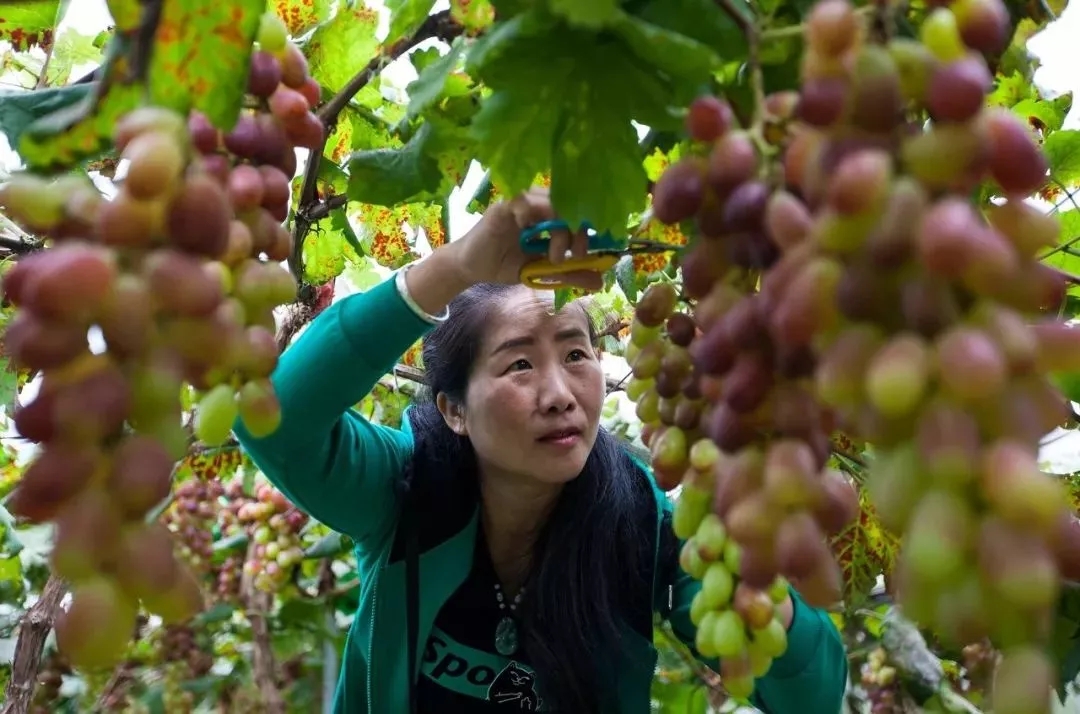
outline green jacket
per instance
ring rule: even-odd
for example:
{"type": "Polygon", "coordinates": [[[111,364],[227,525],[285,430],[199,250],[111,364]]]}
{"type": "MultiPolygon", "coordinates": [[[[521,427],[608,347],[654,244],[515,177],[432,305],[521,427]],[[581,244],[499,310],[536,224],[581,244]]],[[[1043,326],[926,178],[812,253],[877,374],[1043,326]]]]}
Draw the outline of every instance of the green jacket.
{"type": "MultiPolygon", "coordinates": [[[[359,607],[346,641],[334,709],[336,714],[406,714],[409,682],[415,682],[419,671],[407,672],[404,562],[390,559],[399,512],[395,484],[411,456],[412,433],[370,423],[352,408],[430,327],[406,307],[390,278],[367,292],[346,297],[325,310],[282,357],[273,377],[284,417],[278,430],[267,438],[255,439],[238,423],[235,430],[242,446],[272,483],[314,518],[355,540],[360,584],[359,607]]],[[[824,612],[811,608],[794,595],[795,615],[789,634],[789,649],[758,682],[756,704],[771,714],[835,714],[840,711],[847,673],[846,656],[837,630],[824,612]]],[[[421,553],[419,566],[421,583],[418,652],[423,653],[438,610],[470,573],[479,512],[478,504],[469,522],[457,533],[421,553]]],[[[607,691],[616,692],[620,714],[645,714],[650,711],[650,689],[657,657],[652,642],[636,634],[633,643],[612,654],[618,676],[607,691]]],[[[681,639],[692,646],[696,634],[689,617],[690,601],[701,585],[677,568],[676,582],[657,585],[655,599],[681,639]]],[[[660,517],[673,507],[668,498],[654,486],[660,517]]]]}

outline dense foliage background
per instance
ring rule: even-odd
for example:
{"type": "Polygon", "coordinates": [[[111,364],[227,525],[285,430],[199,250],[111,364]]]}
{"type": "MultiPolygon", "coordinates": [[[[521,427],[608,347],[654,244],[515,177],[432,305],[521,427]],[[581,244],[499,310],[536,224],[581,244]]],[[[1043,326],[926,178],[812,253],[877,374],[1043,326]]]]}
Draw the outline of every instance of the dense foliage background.
{"type": "MultiPolygon", "coordinates": [[[[229,123],[239,109],[250,39],[232,33],[269,7],[283,19],[323,91],[317,114],[329,131],[323,152],[300,151],[288,221],[297,245],[288,265],[301,284],[298,302],[280,311],[278,345],[286,348],[320,310],[351,291],[363,290],[462,231],[491,201],[536,182],[548,185],[563,216],[624,232],[641,221],[651,199],[640,190],[683,152],[681,123],[662,112],[670,104],[685,104],[709,81],[745,116],[753,112],[760,93],[796,87],[807,0],[546,0],[566,24],[524,37],[520,22],[494,19],[531,4],[525,0],[455,0],[437,12],[434,0],[387,0],[385,8],[341,0],[167,0],[154,40],[157,50],[147,68],[153,100],[175,107],[194,105],[216,121],[229,123]],[[463,183],[478,171],[487,172],[463,213],[456,208],[463,183]],[[405,62],[415,71],[416,81],[394,84],[405,62]]],[[[270,522],[241,516],[246,505],[275,497],[234,443],[220,448],[194,447],[175,472],[174,496],[154,515],[171,528],[200,577],[212,606],[188,625],[163,627],[153,618],[145,622],[125,664],[110,672],[74,673],[56,653],[50,625],[66,594],[65,584],[47,571],[50,527],[18,524],[0,504],[0,684],[5,687],[5,714],[39,711],[179,712],[307,712],[327,709],[336,681],[339,652],[356,603],[358,584],[349,541],[314,522],[279,527],[281,549],[301,548],[300,562],[270,568],[253,546],[270,538],[270,522]]],[[[0,129],[26,166],[86,172],[108,194],[125,174],[110,146],[111,127],[139,98],[119,77],[126,69],[116,58],[143,33],[137,0],[111,0],[111,29],[93,37],[57,30],[70,8],[68,0],[24,0],[0,4],[3,80],[12,87],[0,93],[0,129]]],[[[834,615],[849,646],[852,678],[849,706],[868,711],[868,695],[907,710],[979,711],[987,681],[989,648],[944,651],[890,611],[885,588],[897,547],[866,502],[858,521],[832,543],[845,571],[845,603],[834,615]]],[[[1040,199],[1061,215],[1063,243],[1044,260],[1071,274],[1080,274],[1080,253],[1069,247],[1080,235],[1072,192],[1080,179],[1080,131],[1062,128],[1072,96],[1044,97],[1032,81],[1035,66],[1025,44],[1064,10],[1063,2],[1009,2],[1016,34],[996,64],[991,104],[1008,108],[1040,131],[1053,180],[1040,199]]],[[[629,371],[623,359],[634,300],[650,282],[678,277],[665,258],[624,260],[598,300],[607,310],[604,344],[611,388],[605,424],[640,449],[640,426],[622,389],[629,371]]],[[[727,706],[716,675],[695,663],[657,626],[661,656],[653,687],[657,712],[699,712],[727,706]]],[[[423,372],[416,348],[356,407],[374,421],[397,426],[423,372]]],[[[1068,590],[1061,605],[1055,650],[1067,682],[1080,671],[1080,601],[1068,590]]],[[[12,435],[0,442],[0,499],[14,487],[33,450],[12,435]]],[[[0,402],[6,413],[36,390],[35,375],[13,369],[0,357],[0,402]]],[[[9,262],[40,249],[39,241],[0,216],[0,250],[9,262]]],[[[858,480],[866,458],[854,445],[837,444],[837,461],[858,480]]],[[[645,222],[640,234],[679,245],[686,240],[676,228],[645,222]]],[[[926,13],[922,0],[906,8],[913,19],[926,13]]]]}

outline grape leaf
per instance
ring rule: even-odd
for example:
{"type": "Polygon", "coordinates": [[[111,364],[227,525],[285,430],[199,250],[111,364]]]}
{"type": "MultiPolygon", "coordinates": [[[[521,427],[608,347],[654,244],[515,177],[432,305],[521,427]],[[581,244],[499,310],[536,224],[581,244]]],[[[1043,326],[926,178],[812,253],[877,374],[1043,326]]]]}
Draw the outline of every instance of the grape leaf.
{"type": "Polygon", "coordinates": [[[490,26],[494,20],[495,12],[490,0],[451,0],[451,18],[465,29],[467,34],[476,34],[490,26]]]}
{"type": "Polygon", "coordinates": [[[292,37],[298,37],[329,18],[331,6],[330,0],[273,0],[273,8],[276,13],[283,21],[292,37]]]}
{"type": "Polygon", "coordinates": [[[303,275],[305,281],[313,285],[320,285],[334,279],[343,272],[348,262],[358,261],[365,252],[348,219],[346,210],[335,210],[311,226],[304,239],[302,249],[303,275]]]}
{"type": "Polygon", "coordinates": [[[137,29],[141,23],[142,17],[142,7],[143,3],[139,0],[106,0],[107,7],[117,30],[122,33],[128,33],[137,29]]]}
{"type": "Polygon", "coordinates": [[[432,120],[424,123],[403,148],[365,150],[353,153],[348,160],[349,183],[348,195],[351,200],[378,205],[391,206],[401,203],[434,199],[444,187],[448,192],[469,160],[471,141],[466,129],[456,127],[448,122],[432,120]],[[439,159],[446,158],[445,164],[439,159]]]}
{"type": "Polygon", "coordinates": [[[76,66],[86,64],[97,64],[101,62],[103,52],[96,42],[96,35],[83,34],[72,28],[67,28],[56,40],[47,69],[47,83],[52,86],[64,85],[68,83],[72,69],[76,66]]]}
{"type": "Polygon", "coordinates": [[[35,121],[52,113],[86,101],[87,97],[95,91],[95,84],[82,84],[63,87],[34,90],[8,90],[0,91],[0,129],[13,147],[17,146],[25,129],[35,121]]]}
{"type": "Polygon", "coordinates": [[[472,124],[472,133],[477,142],[477,158],[490,169],[492,183],[498,186],[501,193],[514,195],[528,188],[536,174],[549,169],[555,133],[560,117],[558,97],[553,88],[522,86],[521,90],[500,90],[486,99],[472,124]]]}
{"type": "Polygon", "coordinates": [[[890,570],[897,551],[896,538],[883,529],[865,491],[860,491],[860,510],[858,518],[832,539],[831,545],[843,575],[843,595],[845,608],[858,608],[865,602],[874,586],[879,575],[890,570]]]}
{"type": "Polygon", "coordinates": [[[391,14],[389,32],[384,42],[387,46],[398,40],[413,34],[427,18],[435,4],[435,0],[386,0],[386,5],[391,14]]]}
{"type": "Polygon", "coordinates": [[[333,17],[316,29],[307,43],[305,49],[311,75],[328,91],[337,92],[362,68],[377,54],[380,44],[376,36],[379,20],[378,11],[361,5],[353,8],[341,7],[333,17]]]}
{"type": "Polygon", "coordinates": [[[1040,130],[1048,133],[1057,132],[1061,129],[1065,119],[1072,107],[1072,94],[1066,94],[1051,100],[1030,98],[1022,100],[1011,107],[1011,111],[1030,123],[1037,123],[1040,130]]]}
{"type": "Polygon", "coordinates": [[[1059,683],[1056,689],[1060,700],[1063,705],[1068,695],[1067,687],[1080,673],[1080,588],[1071,583],[1064,583],[1058,602],[1049,651],[1059,667],[1059,683]]]}
{"type": "Polygon", "coordinates": [[[1050,166],[1050,177],[1067,187],[1075,186],[1080,180],[1080,130],[1062,130],[1051,133],[1044,142],[1043,148],[1050,166]]]}
{"type": "Polygon", "coordinates": [[[603,40],[568,29],[546,27],[543,17],[525,13],[499,25],[469,53],[472,74],[495,90],[483,103],[472,124],[478,157],[490,171],[492,181],[501,193],[514,194],[527,188],[535,175],[552,169],[552,195],[556,210],[569,222],[589,221],[599,229],[625,236],[627,216],[641,208],[646,179],[636,135],[629,118],[651,126],[670,126],[682,123],[669,108],[675,102],[673,88],[647,69],[616,37],[603,40]],[[551,46],[565,48],[553,56],[551,46]]]}
{"type": "Polygon", "coordinates": [[[621,12],[618,21],[612,24],[611,30],[625,41],[638,57],[668,74],[694,85],[708,81],[710,74],[720,66],[720,58],[711,47],[690,37],[621,12]]]}
{"type": "Polygon", "coordinates": [[[429,64],[418,74],[418,78],[407,86],[407,90],[409,101],[406,117],[412,117],[421,114],[426,108],[437,100],[443,92],[451,75],[456,69],[465,47],[461,38],[455,38],[448,52],[435,61],[429,64]]]}
{"type": "Polygon", "coordinates": [[[60,0],[22,0],[16,3],[0,3],[0,39],[11,43],[13,50],[17,52],[24,52],[35,46],[47,48],[53,43],[54,29],[58,23],[61,6],[60,0]]]}
{"type": "Polygon", "coordinates": [[[625,108],[614,105],[602,85],[594,85],[579,110],[565,117],[562,130],[556,134],[552,169],[551,201],[553,206],[562,217],[573,225],[589,221],[600,231],[610,231],[617,236],[627,235],[626,217],[642,208],[642,197],[647,181],[634,128],[626,119],[625,108]]]}
{"type": "Polygon", "coordinates": [[[566,19],[569,25],[592,29],[598,29],[616,20],[619,14],[619,0],[548,0],[548,5],[554,13],[566,19]]]}
{"type": "Polygon", "coordinates": [[[431,204],[402,204],[391,207],[387,207],[370,204],[362,204],[359,209],[358,222],[360,229],[360,239],[366,255],[370,256],[382,267],[395,270],[418,258],[415,248],[415,238],[409,235],[405,228],[406,223],[417,225],[423,222],[425,212],[440,210],[431,204]]]}
{"type": "Polygon", "coordinates": [[[69,168],[86,159],[93,158],[105,152],[111,144],[113,128],[123,115],[138,105],[144,94],[142,87],[133,83],[127,73],[129,67],[123,56],[129,43],[125,35],[114,35],[109,44],[106,59],[102,67],[102,79],[90,85],[90,91],[78,102],[59,107],[25,127],[15,147],[24,163],[31,171],[54,172],[69,168]]]}
{"type": "Polygon", "coordinates": [[[202,111],[214,125],[224,130],[232,129],[241,109],[247,82],[252,46],[266,5],[265,0],[187,0],[181,2],[164,3],[154,38],[154,47],[147,73],[147,83],[151,102],[185,113],[191,109],[202,111]]]}
{"type": "MultiPolygon", "coordinates": [[[[1060,226],[1057,244],[1053,252],[1049,252],[1041,261],[1046,264],[1060,269],[1074,275],[1080,274],[1080,210],[1072,208],[1068,210],[1059,210],[1055,214],[1060,226]]],[[[1075,288],[1070,287],[1070,293],[1075,288]]]]}
{"type": "MultiPolygon", "coordinates": [[[[747,49],[745,37],[737,25],[714,0],[649,0],[635,14],[643,20],[658,27],[666,29],[697,41],[721,53],[724,59],[739,58],[745,60],[747,49]]],[[[745,8],[746,4],[744,0],[732,0],[733,6],[745,8]]]]}

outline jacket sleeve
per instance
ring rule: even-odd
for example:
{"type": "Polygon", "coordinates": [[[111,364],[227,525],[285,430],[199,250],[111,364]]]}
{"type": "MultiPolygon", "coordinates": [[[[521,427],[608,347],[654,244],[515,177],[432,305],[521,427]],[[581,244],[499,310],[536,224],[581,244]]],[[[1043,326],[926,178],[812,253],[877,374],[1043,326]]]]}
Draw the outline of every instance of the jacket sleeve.
{"type": "Polygon", "coordinates": [[[282,419],[278,430],[263,438],[254,438],[239,419],[233,428],[241,445],[268,478],[296,504],[315,519],[363,544],[389,530],[396,516],[394,482],[412,454],[411,434],[369,422],[353,408],[411,345],[431,328],[408,308],[397,293],[392,277],[366,292],[345,297],[322,312],[293,345],[282,354],[272,379],[281,407],[282,419]]]}
{"type": "MultiPolygon", "coordinates": [[[[841,711],[848,673],[846,654],[839,632],[826,612],[806,604],[794,589],[790,589],[793,605],[793,617],[788,633],[788,647],[786,653],[775,660],[767,673],[756,681],[752,704],[767,714],[836,714],[841,711]]],[[[676,575],[672,594],[673,608],[668,619],[673,631],[695,654],[702,662],[715,669],[719,666],[718,661],[700,656],[695,647],[696,629],[690,619],[690,604],[694,596],[701,588],[701,583],[692,578],[676,565],[676,575]]]]}

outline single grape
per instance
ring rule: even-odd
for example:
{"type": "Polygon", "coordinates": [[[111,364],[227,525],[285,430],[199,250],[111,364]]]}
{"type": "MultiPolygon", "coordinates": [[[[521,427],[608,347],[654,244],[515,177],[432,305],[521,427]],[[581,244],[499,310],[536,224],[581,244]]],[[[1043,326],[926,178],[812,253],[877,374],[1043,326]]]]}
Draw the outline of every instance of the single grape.
{"type": "Polygon", "coordinates": [[[1008,42],[1011,23],[1007,8],[1001,0],[958,0],[949,6],[955,16],[962,39],[968,47],[986,55],[993,55],[1003,50],[1008,42]]]}
{"type": "Polygon", "coordinates": [[[853,7],[847,0],[823,0],[814,4],[807,19],[805,36],[811,52],[833,57],[841,55],[854,43],[859,31],[859,23],[853,7]]]}
{"type": "Polygon", "coordinates": [[[258,379],[247,382],[240,390],[238,396],[238,403],[239,415],[245,427],[256,438],[261,438],[267,436],[277,430],[282,418],[280,404],[271,382],[267,379],[258,379]]]}
{"type": "Polygon", "coordinates": [[[281,63],[275,55],[265,48],[252,53],[248,79],[248,92],[259,98],[269,98],[277,90],[282,78],[282,72],[281,63]]]}
{"type": "Polygon", "coordinates": [[[713,96],[702,96],[695,99],[690,105],[686,119],[686,130],[692,140],[703,142],[713,142],[727,132],[734,122],[734,115],[730,106],[725,101],[713,96]]]}
{"type": "Polygon", "coordinates": [[[847,83],[839,79],[831,78],[818,78],[806,81],[801,88],[799,101],[796,112],[799,118],[811,126],[826,128],[839,121],[842,115],[849,91],[847,83]]]}
{"type": "Polygon", "coordinates": [[[980,131],[985,133],[985,140],[988,144],[989,168],[993,178],[1007,194],[1017,196],[1028,196],[1046,184],[1049,165],[1046,156],[1040,149],[1028,127],[1008,110],[992,108],[983,110],[978,121],[980,131]]]}
{"type": "Polygon", "coordinates": [[[752,140],[744,131],[728,132],[714,144],[708,158],[707,181],[712,190],[720,196],[725,196],[739,185],[753,177],[758,167],[759,158],[752,140]]]}
{"type": "Polygon", "coordinates": [[[198,403],[194,424],[194,431],[197,438],[208,445],[215,446],[224,443],[228,438],[239,413],[235,392],[230,385],[223,384],[212,388],[201,397],[198,403]]]}
{"type": "Polygon", "coordinates": [[[701,207],[705,194],[705,168],[701,159],[689,157],[679,161],[666,169],[654,187],[653,204],[653,211],[656,218],[664,224],[675,224],[693,216],[701,207]]]}
{"type": "Polygon", "coordinates": [[[170,202],[167,217],[167,234],[173,246],[186,252],[211,258],[221,257],[227,249],[232,213],[228,195],[218,182],[207,174],[189,176],[183,186],[170,202]]]}
{"type": "Polygon", "coordinates": [[[934,55],[938,59],[945,62],[955,61],[963,57],[966,52],[955,17],[950,9],[943,7],[938,7],[931,11],[920,26],[919,37],[922,42],[934,55]]]}
{"type": "Polygon", "coordinates": [[[91,670],[111,668],[119,662],[125,653],[135,626],[138,609],[136,603],[119,590],[115,584],[104,579],[79,584],[73,591],[71,603],[66,610],[58,616],[55,628],[58,648],[75,667],[91,670]]]}
{"type": "Polygon", "coordinates": [[[124,185],[132,197],[139,200],[150,200],[158,198],[169,192],[180,177],[186,158],[182,147],[173,134],[159,131],[148,131],[132,138],[123,152],[123,158],[128,159],[129,163],[124,185]]]}
{"type": "Polygon", "coordinates": [[[993,85],[993,78],[981,56],[963,58],[940,66],[932,75],[927,92],[926,105],[934,121],[965,122],[971,119],[981,110],[987,93],[993,85]]]}
{"type": "Polygon", "coordinates": [[[288,31],[283,21],[272,10],[262,14],[256,36],[256,41],[263,50],[274,55],[278,55],[285,51],[288,40],[288,31]]]}

